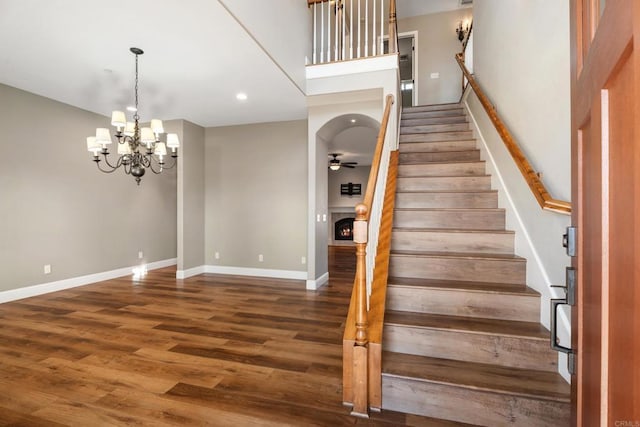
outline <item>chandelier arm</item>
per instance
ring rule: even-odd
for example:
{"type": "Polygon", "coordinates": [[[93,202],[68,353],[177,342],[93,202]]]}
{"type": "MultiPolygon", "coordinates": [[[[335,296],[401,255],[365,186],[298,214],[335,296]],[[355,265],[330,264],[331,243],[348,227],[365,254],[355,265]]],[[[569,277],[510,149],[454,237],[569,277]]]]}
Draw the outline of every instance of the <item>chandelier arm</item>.
{"type": "Polygon", "coordinates": [[[119,156],[118,160],[115,165],[115,166],[110,163],[109,160],[108,155],[103,153],[103,156],[106,163],[110,168],[114,169],[114,170],[119,168],[122,164],[122,156],[119,156]]]}
{"type": "Polygon", "coordinates": [[[103,169],[101,166],[99,161],[97,161],[96,164],[99,170],[104,173],[112,173],[118,169],[118,167],[111,167],[111,166],[107,164],[109,167],[109,169],[103,169]]]}
{"type": "Polygon", "coordinates": [[[172,157],[173,161],[171,162],[171,166],[166,166],[166,162],[163,166],[163,170],[168,170],[172,169],[176,166],[177,162],[177,157],[172,157]]]}

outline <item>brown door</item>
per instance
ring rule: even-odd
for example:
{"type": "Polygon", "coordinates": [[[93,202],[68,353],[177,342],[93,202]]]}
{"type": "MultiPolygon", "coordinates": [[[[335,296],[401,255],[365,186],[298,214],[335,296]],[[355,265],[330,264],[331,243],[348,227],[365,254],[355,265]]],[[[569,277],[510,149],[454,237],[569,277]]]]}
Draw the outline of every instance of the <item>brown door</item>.
{"type": "Polygon", "coordinates": [[[572,311],[572,346],[577,349],[577,370],[572,379],[573,423],[578,426],[640,427],[640,219],[640,0],[571,0],[572,76],[572,174],[573,224],[578,227],[577,257],[572,260],[578,273],[577,304],[572,311]]]}

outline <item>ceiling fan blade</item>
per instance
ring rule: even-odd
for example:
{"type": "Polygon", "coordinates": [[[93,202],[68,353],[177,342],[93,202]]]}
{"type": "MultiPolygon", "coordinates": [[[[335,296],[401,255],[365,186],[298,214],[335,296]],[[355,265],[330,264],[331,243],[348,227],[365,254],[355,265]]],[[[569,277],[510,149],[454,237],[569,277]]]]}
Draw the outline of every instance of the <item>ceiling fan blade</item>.
{"type": "Polygon", "coordinates": [[[343,167],[350,168],[355,168],[355,166],[347,163],[341,163],[342,168],[343,167]]]}

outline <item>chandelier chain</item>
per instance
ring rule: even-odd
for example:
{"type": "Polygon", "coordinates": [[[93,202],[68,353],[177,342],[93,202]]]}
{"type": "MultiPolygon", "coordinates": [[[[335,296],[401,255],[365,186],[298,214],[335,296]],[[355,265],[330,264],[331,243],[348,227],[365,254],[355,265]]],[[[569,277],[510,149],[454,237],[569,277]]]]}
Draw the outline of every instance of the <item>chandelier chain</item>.
{"type": "Polygon", "coordinates": [[[136,110],[134,116],[137,120],[138,118],[138,89],[139,85],[138,70],[138,54],[136,54],[135,57],[135,108],[136,110]]]}

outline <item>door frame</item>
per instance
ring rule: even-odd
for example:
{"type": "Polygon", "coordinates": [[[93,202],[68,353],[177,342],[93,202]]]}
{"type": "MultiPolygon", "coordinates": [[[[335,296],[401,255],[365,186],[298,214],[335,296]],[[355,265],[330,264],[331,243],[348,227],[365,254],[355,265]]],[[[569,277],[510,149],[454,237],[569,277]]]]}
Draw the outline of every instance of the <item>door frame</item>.
{"type": "MultiPolygon", "coordinates": [[[[419,53],[418,40],[419,30],[413,30],[411,31],[402,32],[397,34],[398,39],[412,37],[413,41],[412,70],[413,85],[414,83],[412,105],[414,106],[419,105],[418,100],[418,69],[419,71],[418,64],[419,53]]],[[[388,35],[384,35],[381,42],[388,41],[388,35]]],[[[380,44],[380,36],[378,36],[378,44],[380,44]]]]}

